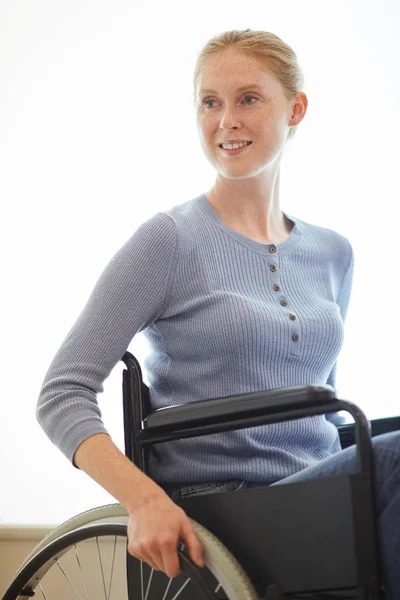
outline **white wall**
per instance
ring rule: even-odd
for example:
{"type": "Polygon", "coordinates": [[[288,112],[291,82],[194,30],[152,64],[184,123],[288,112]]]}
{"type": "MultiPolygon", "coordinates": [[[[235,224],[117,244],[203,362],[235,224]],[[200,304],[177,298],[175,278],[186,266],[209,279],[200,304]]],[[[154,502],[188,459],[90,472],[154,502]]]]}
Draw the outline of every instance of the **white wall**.
{"type": "MultiPolygon", "coordinates": [[[[128,0],[58,0],[3,0],[0,6],[0,160],[2,311],[2,380],[0,466],[3,485],[0,500],[0,519],[5,523],[55,523],[91,506],[114,500],[84,474],[73,468],[42,432],[35,419],[35,407],[42,379],[57,349],[84,306],[103,267],[143,220],[160,211],[185,201],[209,189],[215,177],[198,144],[191,98],[192,75],[197,54],[211,36],[232,28],[266,29],[277,34],[294,48],[305,73],[309,110],[294,140],[287,148],[281,175],[281,206],[285,211],[307,221],[334,229],[351,239],[356,255],[354,290],[347,322],[345,343],[339,362],[337,386],[341,396],[360,404],[371,418],[397,414],[398,328],[398,247],[397,206],[399,199],[398,168],[399,118],[399,4],[388,0],[308,0],[304,2],[254,0],[250,3],[223,0],[139,3],[128,0]],[[154,142],[162,139],[169,149],[154,142]]],[[[99,400],[106,425],[122,449],[121,369],[122,362],[113,371],[99,400]]],[[[130,350],[140,358],[145,350],[135,338],[130,350]]]]}

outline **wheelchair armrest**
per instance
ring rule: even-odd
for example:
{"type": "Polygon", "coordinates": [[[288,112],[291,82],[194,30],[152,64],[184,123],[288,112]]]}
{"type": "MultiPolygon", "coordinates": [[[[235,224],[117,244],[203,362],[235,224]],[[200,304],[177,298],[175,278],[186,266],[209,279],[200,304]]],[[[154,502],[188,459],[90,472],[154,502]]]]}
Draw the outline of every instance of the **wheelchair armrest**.
{"type": "Polygon", "coordinates": [[[318,386],[295,386],[267,391],[236,395],[213,399],[202,400],[158,409],[153,412],[142,421],[142,429],[149,431],[168,429],[177,430],[195,424],[204,426],[223,422],[230,419],[260,415],[280,415],[292,410],[314,408],[321,404],[333,403],[337,400],[334,388],[328,385],[318,386]]]}
{"type": "Polygon", "coordinates": [[[125,447],[126,455],[142,470],[147,471],[148,452],[151,445],[181,439],[263,425],[318,415],[325,415],[341,411],[349,412],[354,418],[359,471],[368,477],[371,475],[372,454],[371,435],[371,426],[362,410],[353,403],[337,399],[335,389],[328,385],[315,386],[311,385],[290,387],[247,394],[243,394],[208,400],[195,401],[187,404],[162,408],[150,413],[149,389],[143,382],[140,365],[135,357],[126,351],[122,359],[127,368],[123,373],[123,384],[125,447]]]}
{"type": "MultiPolygon", "coordinates": [[[[400,416],[398,417],[394,417],[378,419],[370,421],[371,423],[371,435],[374,436],[393,431],[400,430],[400,416]]],[[[351,424],[339,425],[338,428],[342,449],[354,445],[356,441],[355,434],[355,423],[349,423],[351,424]]]]}

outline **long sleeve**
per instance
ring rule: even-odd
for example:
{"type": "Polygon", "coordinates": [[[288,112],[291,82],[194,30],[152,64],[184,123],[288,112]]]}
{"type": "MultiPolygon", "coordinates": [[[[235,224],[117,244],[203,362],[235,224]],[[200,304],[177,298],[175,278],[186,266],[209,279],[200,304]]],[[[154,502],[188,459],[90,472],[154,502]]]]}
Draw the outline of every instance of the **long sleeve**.
{"type": "Polygon", "coordinates": [[[97,282],[81,314],[69,332],[55,356],[44,379],[37,405],[37,420],[51,441],[71,460],[76,449],[86,438],[97,433],[107,433],[97,401],[97,394],[104,391],[103,383],[124,353],[135,334],[145,328],[159,316],[168,302],[175,265],[174,260],[177,243],[176,227],[170,217],[159,213],[141,226],[108,263],[97,282]]]}

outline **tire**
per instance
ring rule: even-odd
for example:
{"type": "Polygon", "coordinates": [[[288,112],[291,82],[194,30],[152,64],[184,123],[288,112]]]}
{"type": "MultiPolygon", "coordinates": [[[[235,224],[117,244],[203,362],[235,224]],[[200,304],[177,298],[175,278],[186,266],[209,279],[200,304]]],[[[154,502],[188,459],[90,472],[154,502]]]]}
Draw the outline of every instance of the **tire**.
{"type": "MultiPolygon", "coordinates": [[[[19,600],[36,595],[47,600],[60,600],[93,597],[113,600],[112,594],[116,585],[124,586],[123,592],[119,591],[117,596],[118,600],[128,599],[128,591],[126,571],[128,512],[119,504],[100,506],[80,514],[67,521],[49,533],[32,551],[19,568],[3,597],[3,600],[19,600]],[[82,570],[83,559],[79,555],[77,547],[81,543],[80,549],[97,551],[99,560],[92,561],[88,570],[96,586],[94,594],[89,596],[88,589],[89,584],[82,570]],[[112,562],[110,581],[106,581],[105,571],[110,571],[101,557],[100,545],[107,555],[111,553],[110,537],[114,538],[113,557],[107,559],[108,563],[112,562]],[[61,594],[61,583],[51,581],[52,573],[55,578],[59,576],[66,588],[66,595],[61,594]],[[43,587],[45,580],[49,590],[53,586],[57,590],[55,595],[50,595],[43,587]],[[69,572],[60,562],[62,556],[64,561],[70,558],[72,567],[68,565],[69,572]],[[93,562],[99,565],[99,577],[93,577],[93,562]],[[73,568],[77,575],[77,580],[71,582],[73,568]],[[119,575],[114,579],[114,567],[119,575]],[[118,551],[118,560],[114,560],[118,551]]],[[[182,572],[177,578],[170,579],[162,572],[153,570],[147,565],[128,555],[130,565],[135,565],[135,572],[140,575],[129,587],[129,598],[153,600],[164,597],[159,595],[160,590],[169,590],[164,600],[171,600],[175,596],[181,600],[187,599],[222,598],[230,600],[258,600],[258,596],[254,587],[245,572],[231,553],[212,533],[196,522],[190,520],[202,545],[205,569],[198,569],[192,562],[181,543],[178,550],[182,572]],[[216,591],[215,595],[209,590],[216,591]]]]}

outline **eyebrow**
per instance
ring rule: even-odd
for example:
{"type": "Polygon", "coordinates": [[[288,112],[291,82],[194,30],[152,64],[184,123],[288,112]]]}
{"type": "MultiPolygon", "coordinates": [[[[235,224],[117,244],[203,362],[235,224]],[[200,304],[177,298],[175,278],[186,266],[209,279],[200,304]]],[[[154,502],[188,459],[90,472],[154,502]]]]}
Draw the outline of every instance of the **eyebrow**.
{"type": "MultiPolygon", "coordinates": [[[[241,87],[236,90],[240,92],[245,90],[254,89],[262,90],[263,86],[256,84],[252,83],[254,84],[249,84],[241,87]]],[[[210,89],[201,89],[199,93],[201,94],[210,93],[218,93],[214,90],[210,89]]]]}

